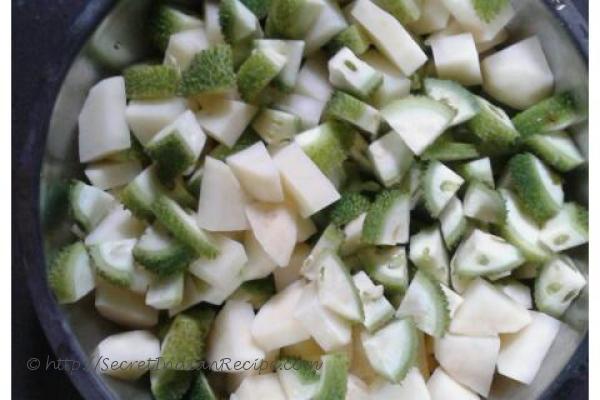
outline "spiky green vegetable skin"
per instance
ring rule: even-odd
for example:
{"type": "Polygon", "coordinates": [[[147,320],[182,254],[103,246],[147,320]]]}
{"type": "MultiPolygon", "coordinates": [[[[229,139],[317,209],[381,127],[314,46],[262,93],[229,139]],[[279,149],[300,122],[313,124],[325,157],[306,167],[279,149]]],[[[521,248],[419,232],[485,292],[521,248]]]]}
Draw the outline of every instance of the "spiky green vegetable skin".
{"type": "Polygon", "coordinates": [[[190,262],[194,260],[194,254],[188,247],[174,240],[167,248],[154,251],[144,249],[138,246],[134,247],[133,254],[135,260],[141,265],[149,271],[160,277],[164,277],[171,276],[186,270],[190,262]]]}
{"type": "Polygon", "coordinates": [[[420,158],[423,160],[456,161],[472,159],[480,156],[479,151],[474,144],[457,142],[441,138],[441,140],[439,139],[427,148],[420,158]]]}
{"type": "Polygon", "coordinates": [[[244,282],[230,298],[242,301],[247,301],[256,309],[258,309],[264,305],[276,292],[273,278],[270,276],[266,278],[248,281],[244,282]]]}
{"type": "Polygon", "coordinates": [[[566,210],[570,217],[573,222],[573,227],[577,229],[582,235],[587,236],[589,233],[589,213],[587,209],[580,205],[574,202],[569,202],[564,205],[564,209],[566,210]]]}
{"type": "Polygon", "coordinates": [[[468,222],[465,217],[459,224],[447,237],[444,237],[444,241],[446,245],[448,250],[454,249],[458,245],[460,240],[463,236],[467,230],[468,222]]]}
{"type": "Polygon", "coordinates": [[[224,0],[220,2],[219,9],[219,22],[221,29],[221,31],[227,43],[232,43],[236,42],[233,39],[236,20],[236,11],[235,0],[224,0]]]}
{"type": "Polygon", "coordinates": [[[234,70],[233,54],[231,46],[227,45],[221,44],[202,51],[195,55],[190,64],[187,70],[183,72],[179,89],[182,94],[187,97],[203,94],[217,94],[226,92],[236,88],[236,78],[234,70]]]}
{"type": "Polygon", "coordinates": [[[128,68],[122,73],[125,80],[127,98],[137,100],[144,100],[166,98],[174,96],[177,91],[179,83],[179,72],[174,67],[166,65],[135,65],[128,68]]]}
{"type": "Polygon", "coordinates": [[[404,191],[400,189],[391,189],[382,191],[378,194],[367,215],[363,224],[362,237],[363,242],[369,244],[377,244],[380,233],[381,227],[388,215],[389,210],[401,196],[405,195],[404,191]]]}
{"type": "Polygon", "coordinates": [[[263,51],[254,51],[239,68],[237,79],[238,88],[242,99],[248,102],[255,102],[260,94],[279,73],[283,65],[276,65],[263,51]]]}
{"type": "Polygon", "coordinates": [[[342,47],[348,47],[355,55],[360,55],[366,52],[370,45],[369,39],[360,29],[356,24],[352,24],[334,37],[326,46],[327,51],[333,54],[337,53],[342,47]]]}
{"type": "Polygon", "coordinates": [[[163,51],[167,48],[170,36],[175,33],[179,32],[187,27],[178,14],[182,12],[161,2],[157,2],[158,4],[153,9],[150,15],[149,22],[149,27],[150,37],[153,43],[159,50],[163,51]]]}
{"type": "Polygon", "coordinates": [[[412,0],[377,0],[376,2],[379,6],[392,15],[397,19],[403,24],[407,24],[415,21],[419,19],[421,13],[420,10],[420,1],[412,0]]]}
{"type": "Polygon", "coordinates": [[[92,223],[87,216],[79,212],[77,205],[81,190],[85,184],[77,180],[73,180],[69,186],[68,192],[69,206],[69,211],[70,215],[81,228],[85,231],[89,231],[92,227],[92,223]]]}
{"type": "Polygon", "coordinates": [[[187,219],[182,216],[187,214],[176,202],[164,195],[160,195],[153,203],[152,208],[154,214],[157,220],[175,236],[179,241],[193,249],[198,256],[209,258],[215,258],[218,254],[219,250],[210,240],[206,233],[198,227],[194,217],[189,215],[187,219]]]}
{"type": "MultiPolygon", "coordinates": [[[[507,213],[507,217],[502,225],[498,226],[498,233],[508,242],[519,249],[527,261],[530,263],[538,264],[547,261],[553,254],[542,244],[541,244],[537,237],[526,237],[516,228],[515,224],[511,224],[510,214],[507,213]]],[[[507,210],[509,209],[509,198],[510,192],[504,190],[501,192],[504,199],[507,210]]],[[[519,205],[515,204],[519,212],[521,211],[519,205]]]]}
{"type": "Polygon", "coordinates": [[[328,354],[322,357],[322,366],[319,386],[313,400],[344,400],[346,397],[349,362],[347,354],[337,353],[335,354],[328,354]]]}
{"type": "Polygon", "coordinates": [[[66,278],[71,274],[70,270],[74,267],[76,259],[83,256],[88,264],[90,260],[83,242],[76,242],[61,249],[52,262],[48,271],[48,282],[59,303],[70,303],[76,300],[76,292],[73,280],[66,278]]]}
{"type": "MultiPolygon", "coordinates": [[[[548,134],[536,134],[526,139],[525,142],[526,147],[528,148],[545,162],[560,172],[568,172],[582,165],[585,161],[583,157],[565,152],[547,140],[546,135],[548,134]]],[[[568,137],[569,135],[564,132],[554,132],[552,135],[568,137]]]]}
{"type": "MultiPolygon", "coordinates": [[[[279,36],[284,37],[291,35],[290,26],[295,14],[300,12],[304,0],[272,0],[271,5],[269,10],[265,27],[267,36],[270,37],[275,37],[279,36]]],[[[293,32],[297,35],[300,33],[293,32]]]]}
{"type": "Polygon", "coordinates": [[[197,161],[194,152],[188,146],[183,138],[174,131],[159,140],[153,141],[147,145],[146,149],[151,158],[157,162],[157,176],[163,182],[171,183],[177,176],[179,176],[197,161]]]}
{"type": "Polygon", "coordinates": [[[208,381],[204,373],[203,372],[199,372],[187,396],[186,395],[186,400],[218,400],[208,381]]]}
{"type": "Polygon", "coordinates": [[[271,4],[271,0],[240,0],[249,10],[253,12],[258,19],[264,19],[267,15],[271,4]]]}
{"type": "Polygon", "coordinates": [[[486,22],[490,22],[509,4],[509,0],[471,0],[474,8],[479,18],[486,22]]]}
{"type": "Polygon", "coordinates": [[[157,177],[151,176],[151,181],[148,188],[144,187],[145,183],[138,182],[136,178],[121,190],[118,195],[120,201],[137,217],[151,222],[155,219],[152,209],[152,204],[159,194],[163,194],[168,195],[176,201],[185,207],[194,208],[197,204],[197,200],[187,191],[180,177],[170,182],[173,187],[168,189],[161,184],[157,177]]]}
{"type": "Polygon", "coordinates": [[[193,374],[191,371],[181,371],[162,368],[151,369],[150,378],[152,395],[155,400],[182,400],[192,384],[193,374]]]}
{"type": "Polygon", "coordinates": [[[130,270],[124,270],[116,268],[114,266],[107,262],[102,251],[103,246],[111,245],[108,243],[100,243],[88,247],[90,257],[93,263],[96,274],[101,277],[106,281],[116,286],[127,288],[131,286],[133,279],[133,272],[130,270]]]}
{"type": "Polygon", "coordinates": [[[307,29],[306,18],[306,4],[307,0],[272,0],[266,22],[266,33],[268,37],[272,37],[292,39],[301,39],[307,29]]]}
{"type": "Polygon", "coordinates": [[[362,266],[371,279],[376,283],[384,286],[386,293],[393,294],[403,295],[408,287],[408,279],[407,264],[408,262],[405,251],[398,251],[398,248],[388,247],[370,247],[362,250],[358,253],[358,257],[362,266]],[[407,272],[406,274],[399,274],[393,278],[385,274],[381,267],[383,264],[388,269],[399,271],[403,270],[407,272]]]}
{"type": "Polygon", "coordinates": [[[336,203],[330,215],[331,223],[340,226],[347,224],[359,216],[363,213],[368,211],[371,203],[367,197],[357,192],[344,193],[341,199],[336,203]]]}
{"type": "Polygon", "coordinates": [[[169,369],[184,370],[192,370],[198,367],[204,356],[205,348],[205,340],[208,334],[215,316],[215,311],[209,308],[203,307],[200,307],[184,312],[177,315],[171,324],[161,346],[161,360],[169,369]]]}
{"type": "Polygon", "coordinates": [[[71,216],[80,228],[87,232],[91,231],[106,215],[114,204],[111,196],[100,189],[87,185],[80,181],[76,180],[72,180],[69,189],[69,211],[71,216]],[[81,202],[84,201],[85,192],[88,192],[88,197],[90,191],[94,193],[95,199],[93,206],[85,210],[81,208],[81,202]]]}
{"type": "Polygon", "coordinates": [[[415,278],[418,278],[420,283],[431,296],[435,299],[434,303],[437,307],[436,316],[437,317],[436,324],[433,334],[434,337],[439,338],[443,337],[449,326],[450,322],[450,316],[448,300],[441,287],[439,282],[437,281],[424,271],[420,270],[420,271],[415,278]]]}
{"type": "Polygon", "coordinates": [[[329,100],[324,111],[324,115],[327,117],[350,122],[358,121],[361,117],[367,105],[360,100],[350,95],[340,91],[335,91],[329,100]]]}
{"type": "Polygon", "coordinates": [[[512,124],[502,109],[495,106],[483,99],[477,98],[481,108],[479,113],[474,117],[467,121],[466,125],[470,132],[477,137],[484,147],[493,151],[500,151],[508,149],[515,145],[520,138],[519,132],[512,124]]]}
{"type": "Polygon", "coordinates": [[[523,137],[528,137],[535,134],[544,133],[560,130],[583,120],[587,117],[587,111],[583,102],[575,93],[567,91],[558,94],[541,102],[518,114],[513,119],[514,125],[523,137]]]}
{"type": "Polygon", "coordinates": [[[549,196],[537,175],[535,164],[535,157],[529,153],[514,155],[508,163],[508,168],[511,179],[511,184],[518,199],[521,205],[532,218],[541,224],[555,215],[560,211],[560,205],[557,205],[549,196]]]}
{"type": "Polygon", "coordinates": [[[245,149],[258,142],[260,138],[253,130],[249,128],[242,134],[233,147],[230,148],[222,144],[217,145],[209,154],[211,157],[221,161],[225,161],[228,156],[236,153],[245,149]]]}
{"type": "Polygon", "coordinates": [[[356,133],[351,126],[346,123],[339,121],[328,121],[326,124],[322,125],[319,137],[311,142],[307,143],[300,143],[303,150],[320,169],[326,176],[335,181],[340,174],[340,170],[342,170],[344,161],[348,158],[348,152],[353,143],[353,137],[356,133]]]}

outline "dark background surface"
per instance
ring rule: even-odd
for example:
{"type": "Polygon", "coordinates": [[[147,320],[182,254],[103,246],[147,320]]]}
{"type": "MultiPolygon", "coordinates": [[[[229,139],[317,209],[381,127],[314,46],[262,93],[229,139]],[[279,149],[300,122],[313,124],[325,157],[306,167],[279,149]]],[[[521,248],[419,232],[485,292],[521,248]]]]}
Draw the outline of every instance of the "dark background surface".
{"type": "MultiPolygon", "coordinates": [[[[12,53],[12,97],[13,151],[18,152],[22,147],[22,137],[19,133],[19,129],[28,117],[28,109],[35,96],[36,88],[44,84],[43,67],[57,57],[62,39],[68,32],[69,25],[85,4],[85,0],[13,0],[12,21],[12,36],[13,40],[12,53]]],[[[53,353],[40,326],[31,301],[31,296],[25,283],[24,270],[12,267],[12,398],[17,399],[32,400],[54,398],[60,398],[64,400],[81,398],[70,382],[68,377],[64,372],[43,368],[47,359],[54,360],[53,353]],[[33,372],[27,369],[26,362],[34,356],[42,361],[42,368],[33,372]]],[[[587,368],[582,368],[578,377],[566,382],[556,399],[588,399],[588,385],[587,368]]],[[[588,18],[588,0],[575,0],[573,1],[584,16],[588,18]]]]}

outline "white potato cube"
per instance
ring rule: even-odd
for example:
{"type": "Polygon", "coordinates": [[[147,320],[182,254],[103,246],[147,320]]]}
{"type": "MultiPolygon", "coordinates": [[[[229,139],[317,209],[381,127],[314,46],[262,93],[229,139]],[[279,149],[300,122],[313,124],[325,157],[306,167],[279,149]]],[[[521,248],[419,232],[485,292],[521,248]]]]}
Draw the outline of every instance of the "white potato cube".
{"type": "Polygon", "coordinates": [[[186,110],[187,106],[186,100],[182,98],[174,98],[163,100],[134,100],[130,101],[126,109],[126,117],[129,127],[135,136],[142,145],[146,145],[159,131],[172,122],[186,110]]]}
{"type": "Polygon", "coordinates": [[[246,215],[254,235],[264,250],[277,265],[284,267],[288,264],[297,241],[297,228],[295,216],[291,212],[289,208],[281,204],[254,203],[246,206],[246,215]]]}
{"type": "Polygon", "coordinates": [[[495,99],[507,105],[520,110],[525,109],[537,103],[553,93],[554,81],[554,76],[549,66],[538,38],[534,36],[510,46],[485,58],[481,63],[484,90],[495,99]]]}
{"type": "Polygon", "coordinates": [[[215,99],[205,103],[203,108],[195,114],[199,123],[209,136],[227,146],[232,147],[237,141],[249,124],[258,110],[255,106],[236,100],[215,99]]]}
{"type": "Polygon", "coordinates": [[[99,343],[95,349],[91,358],[96,366],[96,371],[118,379],[129,380],[136,380],[146,373],[153,365],[147,360],[156,359],[160,356],[160,345],[159,341],[150,331],[138,330],[112,335],[107,337],[99,343]],[[125,367],[120,368],[110,368],[110,365],[115,362],[125,367]],[[108,368],[104,367],[108,363],[108,368]],[[97,363],[96,360],[102,360],[97,363]]]}
{"type": "Polygon", "coordinates": [[[216,317],[208,339],[208,343],[206,359],[210,363],[211,369],[221,372],[234,373],[239,373],[239,369],[235,369],[235,362],[248,362],[252,363],[259,362],[265,358],[265,352],[259,347],[255,343],[252,337],[251,330],[252,324],[255,317],[252,306],[248,303],[239,301],[229,300],[221,310],[216,317]],[[226,365],[222,360],[231,360],[226,365]]]}
{"type": "Polygon", "coordinates": [[[210,231],[232,231],[245,230],[249,227],[245,212],[245,207],[249,200],[229,166],[221,161],[210,157],[206,157],[204,167],[200,192],[197,218],[200,227],[210,231]]]}
{"type": "Polygon", "coordinates": [[[303,151],[297,143],[293,142],[278,150],[273,154],[273,159],[279,170],[282,180],[285,189],[293,199],[299,209],[301,216],[306,218],[321,210],[340,199],[340,195],[333,184],[329,180],[314,163],[303,151]]]}
{"type": "Polygon", "coordinates": [[[351,18],[355,20],[368,34],[377,48],[397,67],[407,76],[411,75],[427,61],[427,56],[405,28],[401,25],[399,21],[369,0],[358,0],[351,7],[350,12],[351,18]]]}
{"type": "Polygon", "coordinates": [[[299,321],[294,318],[294,312],[302,295],[304,284],[300,281],[298,281],[270,299],[261,307],[254,320],[252,327],[252,334],[255,341],[261,348],[267,352],[304,341],[310,339],[310,334],[299,321]]]}
{"type": "Polygon", "coordinates": [[[284,199],[279,173],[265,146],[261,141],[247,148],[228,157],[226,162],[230,167],[244,189],[257,200],[267,202],[280,202],[284,199]]]}
{"type": "Polygon", "coordinates": [[[520,332],[502,337],[501,348],[498,360],[498,373],[525,384],[531,384],[536,376],[547,354],[559,331],[561,325],[560,321],[542,313],[530,311],[532,322],[520,332]]]}
{"type": "Polygon", "coordinates": [[[125,115],[126,103],[125,81],[122,76],[104,79],[91,88],[80,113],[78,121],[79,125],[79,155],[81,163],[97,160],[116,152],[127,149],[131,146],[130,134],[125,115]]]}
{"type": "Polygon", "coordinates": [[[466,86],[478,85],[482,83],[482,78],[479,60],[479,55],[472,34],[467,33],[455,35],[440,38],[432,41],[432,48],[436,70],[439,78],[444,79],[454,80],[466,86]]]}

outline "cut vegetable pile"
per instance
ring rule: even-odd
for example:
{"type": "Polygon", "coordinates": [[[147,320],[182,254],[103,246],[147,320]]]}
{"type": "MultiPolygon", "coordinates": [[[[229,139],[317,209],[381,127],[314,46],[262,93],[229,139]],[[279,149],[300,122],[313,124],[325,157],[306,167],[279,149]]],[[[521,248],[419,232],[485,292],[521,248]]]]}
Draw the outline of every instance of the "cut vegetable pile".
{"type": "Polygon", "coordinates": [[[560,177],[586,163],[568,129],[587,118],[584,100],[570,89],[553,94],[555,80],[539,40],[534,36],[510,45],[505,27],[515,13],[509,1],[457,0],[359,0],[342,5],[330,0],[206,0],[202,11],[160,1],[147,23],[153,43],[164,59],[163,64],[139,63],[93,86],[79,115],[79,156],[89,182],[73,181],[69,197],[75,239],[52,260],[47,278],[60,304],[74,303],[94,290],[97,313],[129,331],[108,337],[98,344],[93,356],[136,364],[134,368],[99,370],[115,379],[136,380],[149,372],[151,391],[155,399],[316,400],[398,399],[417,400],[475,399],[488,397],[496,373],[525,384],[533,381],[561,326],[560,318],[588,284],[568,250],[588,243],[588,211],[568,195],[560,177]],[[160,357],[158,369],[142,362],[160,357]]]}

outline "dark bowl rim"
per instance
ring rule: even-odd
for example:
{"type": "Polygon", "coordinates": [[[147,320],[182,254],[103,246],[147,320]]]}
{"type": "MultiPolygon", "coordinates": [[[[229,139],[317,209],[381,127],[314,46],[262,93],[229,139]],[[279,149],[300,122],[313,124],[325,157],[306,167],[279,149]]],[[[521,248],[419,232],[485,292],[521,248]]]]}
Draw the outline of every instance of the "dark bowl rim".
{"type": "MultiPolygon", "coordinates": [[[[53,350],[57,358],[79,361],[83,366],[87,357],[67,322],[63,312],[50,291],[46,281],[45,262],[40,225],[39,195],[40,173],[49,123],[57,96],[66,75],[73,61],[89,37],[118,0],[96,0],[87,3],[71,25],[67,28],[68,36],[63,45],[63,51],[60,58],[48,66],[50,73],[54,78],[44,86],[38,94],[29,119],[21,131],[26,136],[20,154],[13,154],[15,167],[13,181],[20,183],[13,186],[13,215],[19,215],[19,220],[15,228],[16,236],[13,260],[17,268],[25,268],[27,276],[27,283],[38,318],[53,350]]],[[[577,10],[569,0],[542,0],[565,29],[584,60],[588,64],[588,22],[577,10]]],[[[103,400],[112,398],[113,394],[98,375],[89,368],[72,370],[68,375],[74,385],[83,397],[90,400],[103,400]]],[[[581,366],[587,364],[589,349],[587,332],[585,337],[565,367],[540,398],[551,400],[559,389],[579,371],[581,366]]]]}

